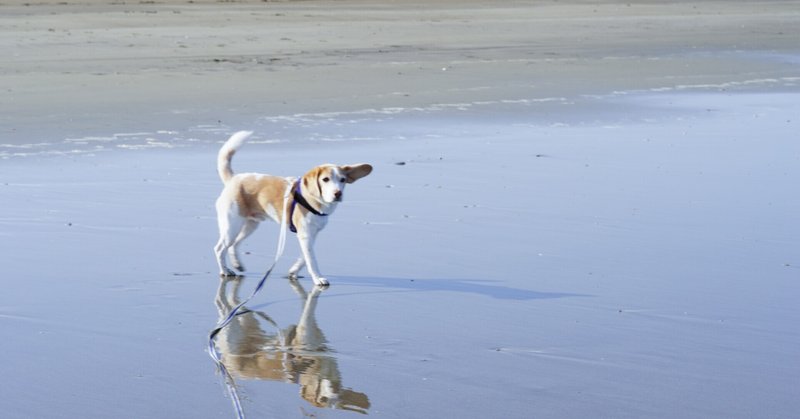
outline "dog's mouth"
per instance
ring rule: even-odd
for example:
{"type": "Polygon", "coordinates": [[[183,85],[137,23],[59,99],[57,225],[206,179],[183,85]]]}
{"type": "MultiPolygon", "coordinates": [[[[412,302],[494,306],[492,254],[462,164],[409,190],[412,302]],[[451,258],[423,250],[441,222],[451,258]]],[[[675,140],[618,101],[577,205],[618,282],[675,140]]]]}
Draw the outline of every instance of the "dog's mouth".
{"type": "Polygon", "coordinates": [[[342,202],[343,197],[341,195],[334,197],[334,202],[342,202]]]}

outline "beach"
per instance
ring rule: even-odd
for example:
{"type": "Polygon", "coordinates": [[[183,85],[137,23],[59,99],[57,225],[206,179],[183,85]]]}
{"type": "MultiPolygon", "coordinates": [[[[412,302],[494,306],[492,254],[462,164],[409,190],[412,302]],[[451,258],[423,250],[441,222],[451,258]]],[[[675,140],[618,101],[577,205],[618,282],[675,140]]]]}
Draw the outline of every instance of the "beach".
{"type": "Polygon", "coordinates": [[[227,381],[208,353],[208,332],[237,304],[248,297],[275,255],[279,226],[265,222],[242,246],[245,278],[220,279],[212,250],[218,236],[214,201],[223,187],[215,167],[217,149],[232,133],[245,128],[256,132],[233,160],[234,171],[299,176],[317,163],[371,163],[374,173],[352,185],[316,245],[320,268],[333,285],[317,290],[308,277],[292,282],[284,276],[300,251],[292,235],[273,276],[215,341],[247,418],[328,417],[443,418],[784,418],[800,409],[795,390],[798,375],[800,268],[797,180],[800,176],[800,1],[597,2],[573,1],[446,1],[435,3],[388,1],[208,2],[31,2],[0,0],[0,246],[7,273],[0,305],[4,386],[0,399],[0,416],[11,418],[236,418],[227,381]]]}

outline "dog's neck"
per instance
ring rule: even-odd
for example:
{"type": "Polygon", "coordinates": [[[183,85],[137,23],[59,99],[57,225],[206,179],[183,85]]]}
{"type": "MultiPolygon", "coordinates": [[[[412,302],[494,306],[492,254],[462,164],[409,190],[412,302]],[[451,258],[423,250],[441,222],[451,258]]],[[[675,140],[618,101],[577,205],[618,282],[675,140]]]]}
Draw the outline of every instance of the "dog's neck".
{"type": "Polygon", "coordinates": [[[300,196],[301,200],[294,199],[302,206],[313,213],[316,212],[316,215],[326,216],[332,214],[335,209],[336,209],[338,202],[326,203],[320,198],[314,195],[305,192],[305,188],[302,181],[299,179],[296,189],[300,196]]]}

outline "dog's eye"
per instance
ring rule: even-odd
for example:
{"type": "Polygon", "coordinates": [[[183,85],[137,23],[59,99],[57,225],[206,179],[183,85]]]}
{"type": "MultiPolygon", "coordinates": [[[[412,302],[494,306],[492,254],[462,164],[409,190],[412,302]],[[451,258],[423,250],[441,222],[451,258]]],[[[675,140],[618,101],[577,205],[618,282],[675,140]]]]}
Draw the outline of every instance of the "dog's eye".
{"type": "Polygon", "coordinates": [[[346,178],[341,178],[341,182],[344,183],[346,182],[346,178]]]}
{"type": "Polygon", "coordinates": [[[326,177],[322,179],[322,181],[327,183],[328,181],[329,183],[330,179],[329,177],[326,177]]]}

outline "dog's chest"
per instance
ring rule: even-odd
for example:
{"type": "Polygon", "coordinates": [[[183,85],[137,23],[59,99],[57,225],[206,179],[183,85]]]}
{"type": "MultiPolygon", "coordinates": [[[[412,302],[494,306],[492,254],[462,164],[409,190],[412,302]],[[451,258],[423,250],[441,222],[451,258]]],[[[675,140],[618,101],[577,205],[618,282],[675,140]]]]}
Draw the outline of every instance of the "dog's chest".
{"type": "Polygon", "coordinates": [[[315,215],[309,212],[303,216],[305,225],[309,230],[316,231],[322,230],[326,226],[328,222],[328,216],[321,216],[315,215]]]}

